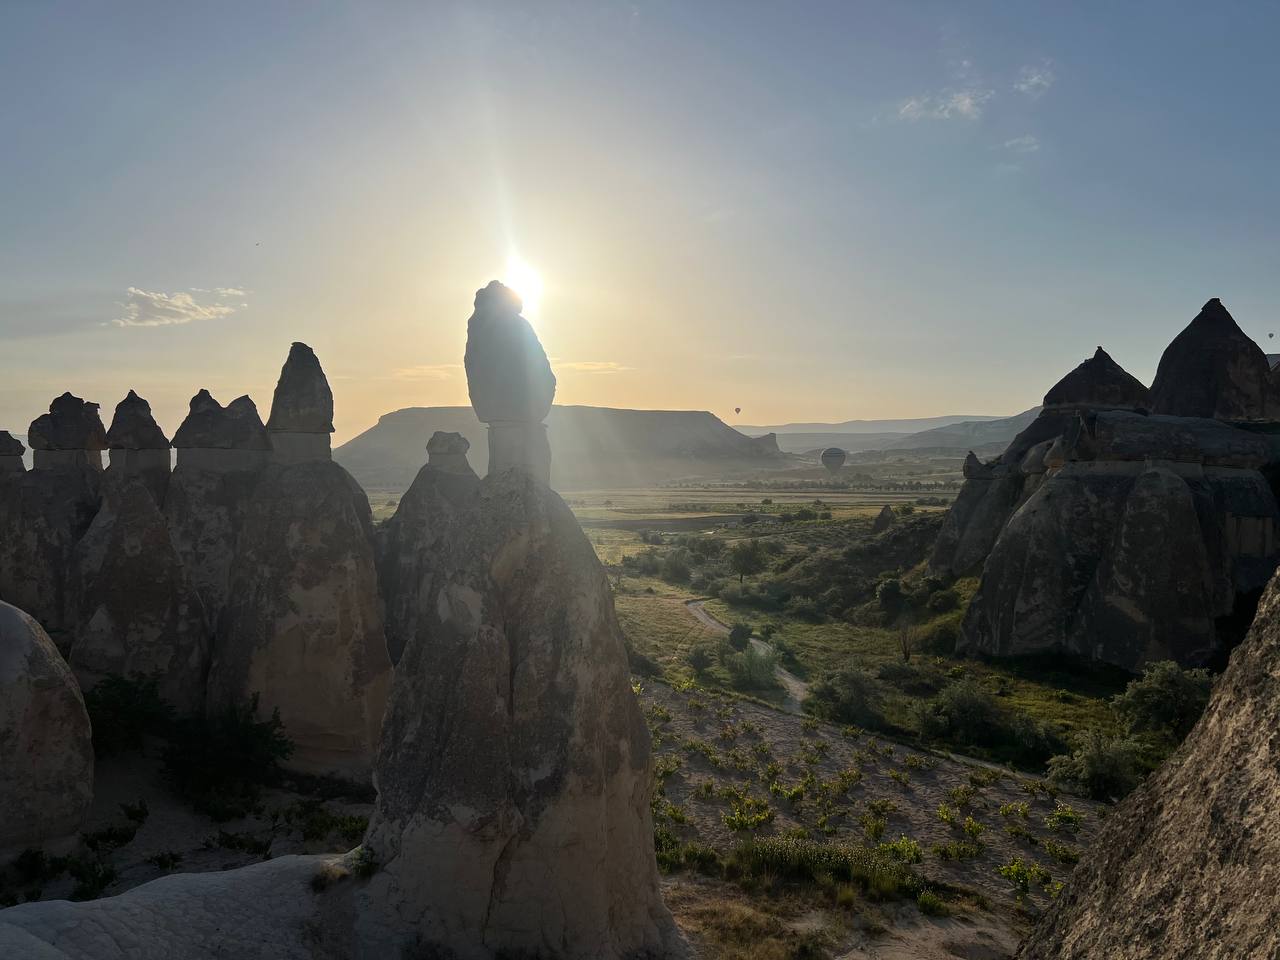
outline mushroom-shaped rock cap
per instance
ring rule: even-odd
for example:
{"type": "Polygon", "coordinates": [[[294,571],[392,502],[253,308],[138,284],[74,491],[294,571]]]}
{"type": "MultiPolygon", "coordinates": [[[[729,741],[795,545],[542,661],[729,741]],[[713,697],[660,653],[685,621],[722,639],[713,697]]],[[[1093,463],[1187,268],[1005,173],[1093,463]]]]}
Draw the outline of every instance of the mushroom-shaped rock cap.
{"type": "Polygon", "coordinates": [[[80,450],[100,451],[107,448],[106,433],[98,412],[98,404],[85,401],[67,392],[50,403],[50,412],[39,417],[29,426],[28,441],[33,450],[55,451],[80,450]]]}
{"type": "Polygon", "coordinates": [[[247,394],[235,399],[225,408],[231,447],[236,449],[255,450],[271,450],[271,445],[267,430],[253,401],[247,394]]]}
{"type": "Polygon", "coordinates": [[[293,342],[275,390],[267,431],[274,432],[317,433],[333,433],[333,395],[319,361],[312,349],[304,343],[293,342]]]}
{"type": "Polygon", "coordinates": [[[1116,409],[1146,410],[1151,403],[1148,389],[1119,365],[1099,346],[1093,356],[1076,367],[1047,392],[1043,402],[1045,407],[1064,407],[1089,406],[1116,409]]]}
{"type": "Polygon", "coordinates": [[[1270,388],[1270,368],[1262,349],[1240,329],[1218,298],[1212,298],[1190,324],[1169,344],[1161,358],[1151,391],[1152,413],[1231,420],[1268,420],[1276,412],[1270,388]]]}
{"type": "Polygon", "coordinates": [[[536,333],[520,313],[522,305],[518,295],[502,284],[494,280],[476,294],[474,311],[469,321],[465,361],[470,398],[477,417],[487,423],[507,421],[539,423],[549,414],[555,392],[556,380],[536,333]]]}
{"type": "Polygon", "coordinates": [[[130,390],[126,398],[117,405],[111,426],[106,435],[108,447],[112,449],[145,450],[169,448],[170,442],[154,419],[148,402],[130,390]]]}
{"type": "Polygon", "coordinates": [[[469,451],[470,443],[462,434],[455,432],[435,431],[425,447],[429,455],[464,455],[469,451]]]}
{"type": "Polygon", "coordinates": [[[16,438],[8,431],[0,431],[0,456],[21,456],[26,452],[26,448],[24,444],[16,438]]]}
{"type": "Polygon", "coordinates": [[[271,446],[255,404],[248,396],[239,397],[225,408],[215,400],[205,388],[191,399],[189,414],[173,437],[172,446],[178,448],[269,450],[271,446]]]}

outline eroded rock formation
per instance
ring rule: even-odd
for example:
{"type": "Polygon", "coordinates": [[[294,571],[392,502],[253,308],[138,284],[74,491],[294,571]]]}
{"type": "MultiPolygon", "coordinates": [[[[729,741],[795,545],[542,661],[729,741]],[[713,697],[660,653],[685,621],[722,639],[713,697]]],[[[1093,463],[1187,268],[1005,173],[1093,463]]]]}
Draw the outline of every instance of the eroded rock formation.
{"type": "Polygon", "coordinates": [[[1179,751],[1108,816],[1102,833],[1019,952],[1019,960],[1164,960],[1174,957],[1221,960],[1280,956],[1277,885],[1280,875],[1280,825],[1273,814],[1280,799],[1275,738],[1280,725],[1280,577],[1268,587],[1246,641],[1233,653],[1228,669],[1215,686],[1208,708],[1179,751]]]}
{"type": "Polygon", "coordinates": [[[25,472],[26,468],[22,458],[27,449],[23,443],[11,435],[10,431],[0,431],[0,476],[25,472]]]}
{"type": "Polygon", "coordinates": [[[273,461],[286,463],[330,459],[331,437],[333,430],[333,399],[331,390],[318,360],[311,347],[296,341],[291,347],[278,384],[267,429],[271,439],[273,461]]]}
{"type": "Polygon", "coordinates": [[[546,485],[550,480],[550,451],[544,422],[554,399],[556,380],[539,340],[527,320],[520,315],[522,304],[517,294],[495,280],[476,293],[473,316],[469,320],[465,361],[470,398],[477,417],[489,427],[489,475],[512,469],[524,470],[546,485]]]}
{"type": "Polygon", "coordinates": [[[86,466],[97,471],[102,469],[101,451],[107,448],[106,434],[98,412],[99,404],[87,402],[67,392],[51,402],[49,411],[32,422],[28,430],[28,442],[32,448],[34,465],[37,469],[70,466],[86,466]]]}
{"type": "Polygon", "coordinates": [[[895,520],[895,515],[890,504],[885,504],[873,522],[872,529],[872,533],[880,533],[892,526],[895,520]]]}
{"type": "MultiPolygon", "coordinates": [[[[374,561],[372,518],[367,496],[345,470],[327,458],[327,436],[324,456],[272,462],[259,476],[237,526],[239,533],[230,563],[230,590],[219,626],[209,681],[210,708],[246,701],[256,693],[264,716],[278,709],[295,750],[289,764],[302,771],[367,780],[372,767],[391,670],[383,629],[374,561]]],[[[309,348],[295,343],[277,386],[271,422],[286,426],[314,425],[318,420],[297,420],[320,392],[314,377],[323,377],[309,348]]]]}
{"type": "Polygon", "coordinates": [[[170,477],[170,442],[154,419],[148,402],[130,390],[126,398],[117,405],[111,426],[105,435],[109,452],[108,481],[138,478],[151,493],[156,505],[163,505],[170,477]]]}
{"type": "Polygon", "coordinates": [[[462,537],[479,481],[465,457],[470,444],[461,434],[437,431],[427,444],[428,460],[398,504],[395,515],[379,529],[377,547],[379,586],[385,603],[385,625],[388,651],[393,663],[398,663],[407,644],[419,632],[421,612],[430,608],[447,572],[444,562],[450,544],[462,537]]]}
{"type": "MultiPolygon", "coordinates": [[[[34,619],[15,607],[0,601],[0,865],[27,848],[45,848],[58,852],[73,844],[92,800],[94,771],[89,719],[76,680],[44,630],[34,619]]],[[[0,931],[0,956],[20,957],[31,955],[4,949],[4,934],[0,931]]]]}

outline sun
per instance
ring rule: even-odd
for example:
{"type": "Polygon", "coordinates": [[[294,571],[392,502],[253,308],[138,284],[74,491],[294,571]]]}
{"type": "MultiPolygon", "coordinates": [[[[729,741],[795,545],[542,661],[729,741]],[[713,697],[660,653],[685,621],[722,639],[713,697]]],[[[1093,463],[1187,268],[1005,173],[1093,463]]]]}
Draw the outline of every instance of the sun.
{"type": "Polygon", "coordinates": [[[523,302],[523,314],[528,318],[534,318],[538,314],[543,293],[543,281],[538,272],[525,260],[513,253],[508,259],[502,282],[519,294],[523,302]]]}

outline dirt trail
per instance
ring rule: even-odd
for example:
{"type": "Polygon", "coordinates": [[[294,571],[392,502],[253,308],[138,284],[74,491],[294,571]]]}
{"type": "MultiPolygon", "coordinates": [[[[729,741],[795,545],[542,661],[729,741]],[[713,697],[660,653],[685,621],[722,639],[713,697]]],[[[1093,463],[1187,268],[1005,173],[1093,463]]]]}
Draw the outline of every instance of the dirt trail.
{"type": "MultiPolygon", "coordinates": [[[[784,697],[781,707],[785,712],[796,715],[802,715],[802,704],[808,693],[808,684],[779,665],[775,667],[775,676],[784,691],[784,697]]],[[[722,634],[729,634],[729,627],[705,609],[706,599],[685,601],[685,606],[698,621],[713,631],[722,634]]],[[[753,649],[760,653],[767,653],[773,649],[764,640],[753,636],[751,642],[753,649]]]]}

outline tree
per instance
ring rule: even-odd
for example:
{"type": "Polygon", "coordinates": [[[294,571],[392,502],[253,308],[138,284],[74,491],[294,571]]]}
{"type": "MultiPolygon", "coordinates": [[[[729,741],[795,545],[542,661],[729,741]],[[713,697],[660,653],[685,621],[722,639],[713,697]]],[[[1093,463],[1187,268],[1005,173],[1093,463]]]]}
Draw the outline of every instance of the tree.
{"type": "Polygon", "coordinates": [[[740,651],[744,650],[749,644],[752,636],[753,630],[752,626],[748,623],[744,622],[737,622],[731,626],[728,636],[729,643],[735,650],[740,651]]]}
{"type": "Polygon", "coordinates": [[[757,539],[737,541],[729,551],[729,564],[731,571],[739,576],[740,584],[744,581],[745,575],[753,575],[764,570],[766,566],[766,556],[761,544],[757,539]]]}

